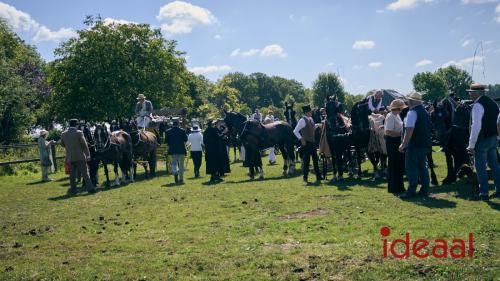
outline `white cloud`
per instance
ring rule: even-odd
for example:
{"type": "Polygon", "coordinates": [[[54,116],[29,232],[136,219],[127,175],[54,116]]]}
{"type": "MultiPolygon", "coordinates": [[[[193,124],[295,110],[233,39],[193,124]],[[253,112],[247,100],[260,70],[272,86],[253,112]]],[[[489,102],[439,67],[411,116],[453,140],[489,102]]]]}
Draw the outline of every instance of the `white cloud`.
{"type": "Polygon", "coordinates": [[[272,44],[270,45],[263,47],[265,48],[259,49],[253,48],[247,51],[243,51],[239,48],[236,49],[231,52],[230,56],[233,57],[240,56],[244,57],[248,57],[252,56],[259,55],[263,57],[277,56],[280,57],[286,57],[287,55],[284,51],[284,50],[280,45],[276,44],[272,44]]]}
{"type": "Polygon", "coordinates": [[[478,4],[491,3],[498,2],[498,0],[461,0],[462,4],[478,4]]]}
{"type": "Polygon", "coordinates": [[[265,46],[260,53],[261,56],[267,56],[265,57],[272,56],[286,57],[287,55],[288,54],[284,53],[284,49],[279,45],[277,44],[273,44],[271,45],[265,46]]]}
{"type": "Polygon", "coordinates": [[[194,73],[198,75],[201,74],[205,74],[217,72],[221,72],[230,71],[232,68],[228,65],[212,65],[210,66],[202,66],[190,68],[189,70],[194,73]]]}
{"type": "Polygon", "coordinates": [[[496,14],[495,22],[496,21],[498,23],[500,23],[500,4],[498,4],[495,10],[496,14]]]}
{"type": "Polygon", "coordinates": [[[352,47],[354,49],[362,50],[365,49],[371,49],[375,47],[375,42],[373,41],[367,41],[357,40],[359,41],[355,41],[352,47]]]}
{"type": "Polygon", "coordinates": [[[29,32],[33,34],[33,41],[37,42],[48,41],[53,41],[57,42],[77,35],[77,34],[73,29],[69,28],[61,28],[57,31],[52,31],[44,25],[42,25],[36,21],[28,14],[22,11],[18,10],[14,7],[4,3],[0,2],[0,18],[4,19],[14,30],[18,31],[22,31],[29,32]]]}
{"type": "Polygon", "coordinates": [[[247,51],[241,53],[241,55],[245,57],[252,56],[256,55],[260,53],[260,50],[258,49],[251,49],[247,51]]]}
{"type": "Polygon", "coordinates": [[[214,39],[220,39],[223,37],[219,34],[216,34],[214,37],[214,39]]]}
{"type": "Polygon", "coordinates": [[[182,1],[174,1],[161,7],[158,16],[156,17],[160,22],[166,22],[161,25],[161,29],[166,32],[171,34],[188,33],[192,31],[193,27],[200,25],[211,25],[217,22],[217,18],[207,9],[182,1]]]}
{"type": "Polygon", "coordinates": [[[391,3],[386,6],[386,9],[395,11],[400,10],[409,10],[415,8],[421,3],[431,3],[435,1],[436,0],[398,0],[396,1],[391,3]]]}
{"type": "Polygon", "coordinates": [[[110,17],[103,19],[103,23],[106,25],[110,25],[115,24],[119,25],[121,24],[125,25],[132,24],[137,24],[136,22],[124,20],[122,19],[118,19],[108,18],[110,17]]]}
{"type": "Polygon", "coordinates": [[[371,68],[378,68],[382,66],[384,64],[381,62],[372,62],[367,65],[371,68]]]}
{"type": "MultiPolygon", "coordinates": [[[[474,57],[468,57],[457,61],[453,60],[447,62],[442,65],[443,68],[446,67],[453,65],[463,69],[467,68],[472,67],[473,61],[474,61],[474,57]]],[[[475,60],[475,64],[479,67],[481,67],[480,62],[482,62],[483,58],[484,57],[479,56],[476,56],[475,60]]]]}
{"type": "Polygon", "coordinates": [[[415,66],[417,67],[421,67],[427,65],[429,65],[433,63],[432,61],[427,59],[424,59],[422,60],[418,62],[417,62],[415,66]]]}
{"type": "Polygon", "coordinates": [[[230,55],[232,57],[238,56],[240,53],[240,49],[238,48],[234,50],[233,50],[230,55]]]}
{"type": "Polygon", "coordinates": [[[462,47],[466,47],[470,45],[473,41],[472,39],[466,39],[468,40],[464,40],[462,44],[462,47]]]}

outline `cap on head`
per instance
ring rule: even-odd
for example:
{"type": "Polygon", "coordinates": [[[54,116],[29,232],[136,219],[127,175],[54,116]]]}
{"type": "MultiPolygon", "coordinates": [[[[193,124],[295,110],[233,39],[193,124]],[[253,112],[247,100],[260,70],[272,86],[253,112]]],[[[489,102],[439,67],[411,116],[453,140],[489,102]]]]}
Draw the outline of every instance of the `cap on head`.
{"type": "Polygon", "coordinates": [[[76,127],[78,124],[78,120],[76,119],[70,119],[69,122],[69,126],[72,127],[76,127]]]}
{"type": "Polygon", "coordinates": [[[144,94],[139,94],[137,98],[137,100],[141,100],[146,98],[144,94]]]}
{"type": "Polygon", "coordinates": [[[306,105],[302,107],[303,113],[311,112],[312,110],[310,105],[306,105]]]}

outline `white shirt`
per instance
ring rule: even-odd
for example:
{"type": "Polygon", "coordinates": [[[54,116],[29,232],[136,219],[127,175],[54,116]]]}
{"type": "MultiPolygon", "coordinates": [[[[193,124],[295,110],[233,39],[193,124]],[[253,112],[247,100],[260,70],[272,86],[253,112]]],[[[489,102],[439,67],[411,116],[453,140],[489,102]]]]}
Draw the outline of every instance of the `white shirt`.
{"type": "Polygon", "coordinates": [[[306,127],[306,123],[304,119],[305,118],[306,118],[312,122],[314,123],[312,117],[303,116],[305,117],[303,118],[301,118],[298,122],[293,132],[296,137],[300,140],[302,137],[300,133],[301,130],[306,127]]]}
{"type": "Polygon", "coordinates": [[[373,104],[373,100],[374,102],[375,98],[373,95],[369,97],[368,102],[368,106],[370,110],[370,111],[374,112],[376,110],[380,111],[383,108],[382,99],[381,97],[380,99],[377,106],[375,107],[373,104]]]}
{"type": "Polygon", "coordinates": [[[476,101],[481,97],[478,97],[478,99],[476,99],[472,109],[472,122],[470,135],[468,149],[472,149],[475,147],[481,128],[482,124],[482,120],[484,113],[484,108],[481,104],[476,101]]]}
{"type": "Polygon", "coordinates": [[[391,130],[389,131],[394,131],[400,133],[402,132],[403,128],[403,123],[399,115],[398,114],[394,114],[391,112],[389,112],[386,117],[385,119],[384,130],[386,131],[391,130]]]}
{"type": "Polygon", "coordinates": [[[406,118],[405,119],[405,127],[408,128],[414,128],[417,120],[417,115],[416,111],[412,110],[409,110],[409,111],[406,118]]]}
{"type": "Polygon", "coordinates": [[[203,137],[204,136],[200,133],[202,132],[194,132],[190,134],[189,133],[187,144],[190,145],[190,151],[202,151],[203,137]]]}

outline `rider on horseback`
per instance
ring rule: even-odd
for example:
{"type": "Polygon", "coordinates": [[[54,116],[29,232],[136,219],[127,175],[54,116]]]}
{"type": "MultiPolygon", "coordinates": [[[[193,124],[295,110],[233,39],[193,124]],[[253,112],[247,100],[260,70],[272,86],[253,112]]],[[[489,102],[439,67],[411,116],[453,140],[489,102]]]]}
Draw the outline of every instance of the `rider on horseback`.
{"type": "Polygon", "coordinates": [[[151,101],[147,100],[144,94],[139,94],[137,98],[138,101],[135,108],[135,113],[137,117],[136,119],[137,125],[140,128],[147,128],[151,119],[153,108],[151,101]]]}

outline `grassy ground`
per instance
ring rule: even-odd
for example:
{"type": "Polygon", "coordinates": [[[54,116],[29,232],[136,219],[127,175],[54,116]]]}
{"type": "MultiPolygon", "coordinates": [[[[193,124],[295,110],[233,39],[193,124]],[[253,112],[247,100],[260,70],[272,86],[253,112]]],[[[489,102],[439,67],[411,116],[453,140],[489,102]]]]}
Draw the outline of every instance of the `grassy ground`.
{"type": "MultiPolygon", "coordinates": [[[[65,196],[68,181],[62,173],[53,175],[57,182],[38,184],[39,174],[0,177],[0,280],[366,280],[500,280],[500,200],[496,199],[488,203],[468,200],[468,188],[464,185],[431,188],[432,198],[403,201],[387,193],[385,182],[371,182],[367,176],[361,181],[349,181],[333,186],[324,183],[319,187],[305,186],[300,177],[281,179],[281,165],[266,166],[266,181],[248,181],[245,169],[238,163],[232,165],[232,173],[219,185],[205,185],[209,178],[192,179],[193,170],[188,170],[185,186],[172,186],[173,177],[163,175],[152,180],[143,180],[121,187],[103,191],[93,195],[84,194],[69,198],[65,196]],[[389,241],[402,237],[409,231],[412,239],[423,238],[466,239],[469,232],[474,234],[474,258],[456,259],[399,259],[382,257],[382,238],[379,232],[382,226],[389,226],[392,231],[389,241]]],[[[439,179],[444,178],[443,158],[436,152],[439,179]]]]}

